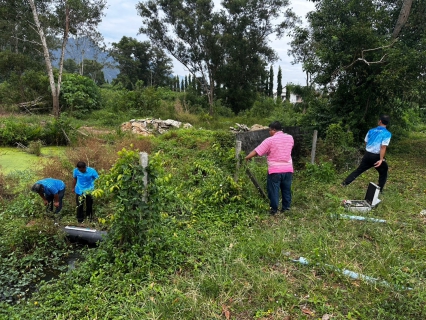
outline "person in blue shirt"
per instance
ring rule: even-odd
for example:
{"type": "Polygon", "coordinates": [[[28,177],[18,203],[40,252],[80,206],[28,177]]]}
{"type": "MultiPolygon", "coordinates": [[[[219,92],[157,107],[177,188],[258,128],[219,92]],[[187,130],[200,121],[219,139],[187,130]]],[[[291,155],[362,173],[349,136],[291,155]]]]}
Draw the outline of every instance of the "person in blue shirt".
{"type": "Polygon", "coordinates": [[[73,171],[73,188],[76,195],[77,213],[77,219],[79,223],[83,222],[85,217],[84,210],[84,204],[86,204],[86,216],[90,221],[93,217],[93,198],[90,193],[90,192],[94,190],[94,182],[99,176],[96,170],[92,168],[87,166],[85,162],[81,161],[77,163],[76,167],[73,171]]]}
{"type": "Polygon", "coordinates": [[[61,180],[50,178],[46,178],[36,182],[31,189],[34,192],[38,193],[43,200],[46,207],[47,205],[47,210],[53,212],[53,205],[56,209],[54,214],[58,214],[61,211],[65,192],[65,183],[61,180]]]}
{"type": "Polygon", "coordinates": [[[377,127],[369,130],[365,138],[366,147],[366,151],[358,168],[351,173],[340,185],[344,186],[348,185],[360,175],[367,170],[373,167],[379,172],[379,180],[378,185],[382,191],[387,180],[388,166],[384,157],[391,138],[391,134],[387,129],[388,124],[389,126],[390,119],[388,115],[382,115],[379,119],[377,127]]]}

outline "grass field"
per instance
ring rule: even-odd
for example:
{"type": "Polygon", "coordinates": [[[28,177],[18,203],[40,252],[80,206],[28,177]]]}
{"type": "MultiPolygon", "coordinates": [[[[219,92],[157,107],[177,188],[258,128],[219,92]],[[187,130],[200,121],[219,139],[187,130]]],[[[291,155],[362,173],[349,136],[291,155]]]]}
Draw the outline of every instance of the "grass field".
{"type": "MultiPolygon", "coordinates": [[[[164,255],[157,265],[151,264],[139,257],[132,258],[132,252],[118,250],[113,258],[106,256],[107,248],[101,247],[86,253],[86,261],[78,264],[76,269],[63,275],[60,279],[43,286],[31,299],[17,305],[2,304],[3,310],[0,314],[5,319],[265,319],[426,319],[426,236],[426,217],[420,213],[426,208],[426,134],[418,133],[390,145],[388,150],[389,178],[377,209],[361,215],[388,221],[384,223],[339,219],[339,214],[346,213],[341,204],[343,199],[363,199],[369,182],[377,182],[378,174],[373,168],[346,187],[341,187],[340,183],[349,172],[323,174],[319,176],[309,175],[303,170],[295,171],[293,187],[293,207],[287,215],[268,216],[267,204],[261,199],[241,168],[241,201],[227,203],[219,201],[216,206],[208,206],[199,199],[199,206],[191,205],[191,194],[207,200],[215,197],[215,193],[202,188],[214,188],[215,179],[210,185],[206,182],[217,168],[213,164],[214,153],[202,136],[190,146],[182,138],[196,138],[178,134],[169,136],[155,146],[153,152],[161,152],[165,170],[162,175],[171,175],[170,181],[159,186],[170,201],[169,210],[162,210],[164,236],[156,240],[164,255]],[[355,280],[344,274],[345,269],[377,280],[366,278],[355,280]],[[199,180],[190,185],[195,169],[203,172],[199,180]],[[309,264],[294,262],[301,257],[306,258],[309,264]],[[192,215],[186,216],[183,208],[191,208],[192,215]]],[[[261,183],[265,182],[265,161],[254,161],[248,164],[261,183]]]]}

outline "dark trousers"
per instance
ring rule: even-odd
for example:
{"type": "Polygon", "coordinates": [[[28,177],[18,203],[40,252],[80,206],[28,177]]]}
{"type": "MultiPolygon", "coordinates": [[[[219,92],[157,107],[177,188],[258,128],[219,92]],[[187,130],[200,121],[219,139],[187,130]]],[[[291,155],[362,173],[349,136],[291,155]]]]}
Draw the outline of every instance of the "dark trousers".
{"type": "Polygon", "coordinates": [[[90,220],[92,219],[93,213],[92,209],[93,205],[93,197],[90,195],[76,195],[77,213],[77,218],[78,222],[83,222],[85,216],[84,211],[84,204],[86,207],[86,217],[90,220]]]}
{"type": "MultiPolygon", "coordinates": [[[[352,172],[343,182],[344,185],[348,185],[353,181],[360,175],[367,170],[373,167],[376,162],[380,160],[380,155],[368,152],[366,152],[363,157],[360,164],[357,169],[352,172]]],[[[379,180],[378,184],[381,191],[382,191],[385,184],[387,180],[388,166],[384,159],[379,167],[375,168],[379,174],[379,180]]]]}
{"type": "MultiPolygon", "coordinates": [[[[63,200],[65,192],[65,189],[62,190],[58,192],[59,201],[59,205],[56,209],[54,214],[58,214],[61,210],[63,205],[63,200]]],[[[48,204],[46,210],[52,212],[53,210],[54,195],[48,195],[50,196],[45,196],[45,197],[48,202],[48,204]]]]}
{"type": "Polygon", "coordinates": [[[290,209],[292,197],[291,192],[291,187],[292,183],[293,173],[287,172],[289,173],[278,173],[268,174],[267,179],[267,187],[268,197],[270,201],[270,206],[272,211],[275,212],[278,210],[279,200],[279,192],[281,189],[282,205],[282,211],[290,209]]]}

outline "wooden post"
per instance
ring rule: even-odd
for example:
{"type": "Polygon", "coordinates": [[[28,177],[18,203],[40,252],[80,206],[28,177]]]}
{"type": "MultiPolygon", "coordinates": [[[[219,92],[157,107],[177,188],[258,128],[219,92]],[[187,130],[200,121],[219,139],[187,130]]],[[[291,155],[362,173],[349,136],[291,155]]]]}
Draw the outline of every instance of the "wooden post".
{"type": "Polygon", "coordinates": [[[148,153],[144,152],[141,152],[139,153],[140,157],[140,164],[143,168],[144,177],[143,178],[144,187],[145,191],[142,198],[142,199],[145,203],[147,199],[147,194],[148,176],[147,171],[146,169],[148,165],[148,153]]]}
{"type": "Polygon", "coordinates": [[[235,152],[236,154],[236,170],[234,178],[234,181],[237,182],[238,180],[238,172],[240,165],[240,159],[239,154],[240,156],[241,150],[242,142],[238,140],[236,142],[235,152]]]}
{"type": "Polygon", "coordinates": [[[315,157],[316,149],[317,139],[318,131],[316,130],[314,130],[313,137],[312,145],[311,156],[311,164],[314,164],[315,162],[315,157]]]}

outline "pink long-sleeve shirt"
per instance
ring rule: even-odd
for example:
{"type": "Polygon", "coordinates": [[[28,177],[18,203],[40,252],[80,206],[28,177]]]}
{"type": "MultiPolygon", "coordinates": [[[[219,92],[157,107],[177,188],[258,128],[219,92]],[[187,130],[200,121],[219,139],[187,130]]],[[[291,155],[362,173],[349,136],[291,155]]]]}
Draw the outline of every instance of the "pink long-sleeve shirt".
{"type": "Polygon", "coordinates": [[[268,171],[269,174],[276,173],[283,173],[294,172],[292,160],[291,156],[291,152],[294,145],[294,140],[292,136],[288,134],[283,133],[282,131],[278,131],[272,136],[264,140],[259,146],[255,148],[256,153],[260,156],[267,155],[268,171]]]}

